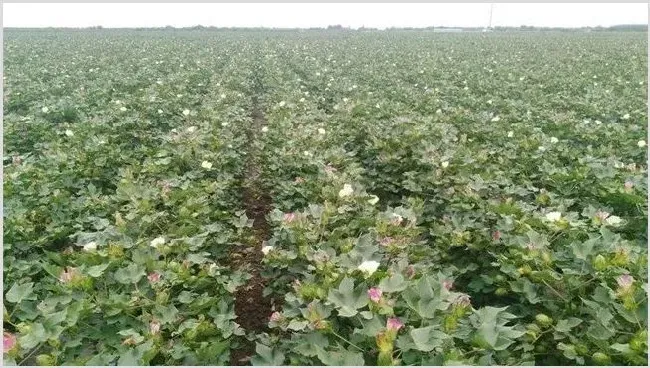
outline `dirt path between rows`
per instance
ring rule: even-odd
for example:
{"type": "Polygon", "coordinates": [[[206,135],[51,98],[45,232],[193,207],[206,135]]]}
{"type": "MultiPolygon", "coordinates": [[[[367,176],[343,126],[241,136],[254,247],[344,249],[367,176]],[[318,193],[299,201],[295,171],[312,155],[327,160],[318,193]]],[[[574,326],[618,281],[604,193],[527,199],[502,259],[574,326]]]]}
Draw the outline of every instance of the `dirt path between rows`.
{"type": "MultiPolygon", "coordinates": [[[[246,269],[253,277],[235,292],[235,312],[237,316],[236,321],[246,332],[260,333],[267,329],[269,316],[272,312],[272,302],[270,298],[263,296],[265,281],[260,274],[263,256],[261,249],[263,241],[268,240],[271,234],[270,228],[265,215],[271,211],[271,199],[267,192],[260,186],[260,177],[261,169],[257,149],[255,144],[257,135],[266,124],[266,120],[256,97],[253,97],[252,124],[248,132],[247,160],[242,191],[242,197],[247,217],[253,220],[253,226],[249,236],[240,249],[237,249],[233,255],[232,262],[233,268],[246,269]]],[[[255,354],[255,343],[244,339],[240,348],[231,350],[230,365],[249,365],[250,357],[255,354]]]]}

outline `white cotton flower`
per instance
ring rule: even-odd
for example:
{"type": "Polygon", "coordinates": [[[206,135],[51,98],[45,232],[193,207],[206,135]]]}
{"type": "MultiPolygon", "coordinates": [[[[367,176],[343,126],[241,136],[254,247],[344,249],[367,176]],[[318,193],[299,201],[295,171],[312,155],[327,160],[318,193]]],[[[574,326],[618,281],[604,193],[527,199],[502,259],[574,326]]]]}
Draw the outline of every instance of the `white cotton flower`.
{"type": "Polygon", "coordinates": [[[121,108],[120,106],[120,111],[124,112],[127,111],[127,108],[123,106],[121,108]]]}
{"type": "Polygon", "coordinates": [[[356,268],[359,270],[367,274],[368,275],[372,275],[378,268],[380,264],[379,262],[375,261],[364,261],[356,268]]]}
{"type": "Polygon", "coordinates": [[[284,107],[286,104],[286,102],[285,101],[281,101],[279,104],[280,107],[284,107]]]}
{"type": "Polygon", "coordinates": [[[443,161],[441,164],[442,168],[447,168],[449,166],[449,162],[447,161],[443,161]]]}
{"type": "Polygon", "coordinates": [[[42,107],[41,111],[44,113],[47,113],[49,111],[48,107],[42,107]]]}
{"type": "Polygon", "coordinates": [[[97,249],[97,243],[93,241],[92,241],[88,243],[82,246],[85,251],[93,251],[97,249]]]}
{"type": "Polygon", "coordinates": [[[204,161],[201,163],[201,167],[205,169],[211,169],[212,167],[212,163],[208,161],[204,161]]]}
{"type": "Polygon", "coordinates": [[[319,134],[324,135],[326,132],[324,128],[319,128],[318,131],[319,134]]]}
{"type": "Polygon", "coordinates": [[[514,136],[514,132],[512,131],[508,131],[507,136],[507,137],[512,138],[514,136]]]}
{"type": "Polygon", "coordinates": [[[352,88],[355,89],[357,88],[357,85],[353,85],[352,88]]]}
{"type": "Polygon", "coordinates": [[[159,85],[162,85],[164,83],[162,81],[158,80],[155,82],[159,85]]]}
{"type": "Polygon", "coordinates": [[[348,102],[348,98],[343,98],[343,102],[346,103],[348,102]]]}
{"type": "Polygon", "coordinates": [[[519,80],[522,81],[526,78],[523,77],[520,77],[519,80]]]}
{"type": "Polygon", "coordinates": [[[229,123],[227,122],[222,122],[221,125],[223,127],[225,127],[229,125],[229,123]]]}
{"type": "Polygon", "coordinates": [[[558,143],[559,141],[559,139],[555,137],[551,137],[550,140],[551,143],[558,143]]]}
{"type": "Polygon", "coordinates": [[[493,102],[492,100],[488,100],[487,103],[491,105],[493,102]]]}
{"type": "Polygon", "coordinates": [[[197,129],[197,127],[195,126],[191,126],[187,128],[187,132],[192,133],[196,131],[197,129]]]}
{"type": "Polygon", "coordinates": [[[188,109],[185,109],[185,111],[184,109],[182,113],[184,116],[188,116],[190,114],[190,110],[188,109]]]}
{"type": "Polygon", "coordinates": [[[561,212],[553,211],[555,212],[550,212],[545,215],[545,216],[547,220],[552,222],[556,222],[560,220],[562,216],[561,212]]]}
{"type": "Polygon", "coordinates": [[[165,244],[165,242],[166,242],[164,237],[157,237],[150,242],[150,246],[156,248],[161,245],[165,244]]]}
{"type": "Polygon", "coordinates": [[[268,255],[274,248],[273,246],[263,246],[261,249],[261,250],[264,255],[268,255]]]}
{"type": "Polygon", "coordinates": [[[436,114],[441,114],[442,112],[442,110],[441,109],[437,109],[436,112],[436,114]]]}
{"type": "Polygon", "coordinates": [[[630,118],[630,115],[629,114],[625,114],[622,118],[624,120],[626,120],[630,118]]]}
{"type": "Polygon", "coordinates": [[[226,98],[226,94],[221,94],[220,97],[221,99],[225,99],[226,98]]]}
{"type": "Polygon", "coordinates": [[[492,118],[491,121],[492,122],[496,122],[500,121],[500,117],[498,116],[496,116],[492,118]]]}
{"type": "Polygon", "coordinates": [[[340,190],[338,194],[340,198],[347,197],[353,194],[353,189],[351,185],[349,184],[344,184],[344,185],[343,189],[340,190]]]}
{"type": "Polygon", "coordinates": [[[620,225],[623,221],[620,217],[616,216],[610,216],[605,219],[605,223],[608,225],[612,226],[616,226],[620,225]]]}
{"type": "Polygon", "coordinates": [[[181,94],[177,94],[177,98],[180,98],[184,96],[181,94]]]}
{"type": "Polygon", "coordinates": [[[159,109],[157,110],[158,114],[162,114],[163,112],[163,110],[161,109],[159,109]]]}
{"type": "Polygon", "coordinates": [[[301,102],[305,102],[305,98],[304,97],[299,100],[301,102]]]}
{"type": "Polygon", "coordinates": [[[469,88],[470,87],[466,86],[465,85],[464,90],[468,90],[469,88]]]}
{"type": "Polygon", "coordinates": [[[69,137],[70,137],[74,136],[74,132],[72,130],[68,129],[66,130],[65,131],[65,135],[69,137]]]}
{"type": "Polygon", "coordinates": [[[378,203],[379,199],[376,195],[372,195],[370,199],[366,201],[368,202],[367,203],[371,204],[372,205],[376,205],[374,204],[378,203]]]}
{"type": "Polygon", "coordinates": [[[595,120],[594,122],[596,125],[600,125],[603,123],[599,120],[595,120]]]}
{"type": "Polygon", "coordinates": [[[637,146],[640,147],[644,147],[646,146],[646,142],[645,140],[641,140],[637,142],[637,146]]]}
{"type": "Polygon", "coordinates": [[[309,157],[313,156],[311,152],[307,151],[305,151],[304,150],[303,155],[309,157]]]}
{"type": "Polygon", "coordinates": [[[267,126],[265,126],[261,128],[261,131],[264,133],[268,132],[268,130],[269,130],[267,126]]]}
{"type": "Polygon", "coordinates": [[[547,149],[543,146],[539,146],[538,149],[540,152],[543,152],[547,149]]]}

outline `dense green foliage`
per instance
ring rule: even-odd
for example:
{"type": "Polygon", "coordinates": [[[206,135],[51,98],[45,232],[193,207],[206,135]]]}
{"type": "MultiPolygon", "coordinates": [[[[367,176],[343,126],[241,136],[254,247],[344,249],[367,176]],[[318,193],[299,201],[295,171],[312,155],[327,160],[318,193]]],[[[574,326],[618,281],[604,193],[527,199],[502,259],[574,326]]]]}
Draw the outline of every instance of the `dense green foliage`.
{"type": "Polygon", "coordinates": [[[5,364],[225,365],[246,336],[257,344],[251,364],[298,365],[521,365],[647,365],[647,35],[643,33],[554,33],[434,34],[430,32],[397,32],[57,31],[10,31],[4,39],[4,308],[5,364]],[[266,216],[272,232],[259,250],[264,252],[265,293],[283,302],[270,318],[268,332],[244,331],[235,321],[233,294],[251,275],[231,263],[230,255],[250,234],[241,191],[250,151],[259,152],[261,191],[271,194],[273,210],[266,216]],[[251,115],[255,103],[265,113],[265,127],[259,133],[251,115]]]}

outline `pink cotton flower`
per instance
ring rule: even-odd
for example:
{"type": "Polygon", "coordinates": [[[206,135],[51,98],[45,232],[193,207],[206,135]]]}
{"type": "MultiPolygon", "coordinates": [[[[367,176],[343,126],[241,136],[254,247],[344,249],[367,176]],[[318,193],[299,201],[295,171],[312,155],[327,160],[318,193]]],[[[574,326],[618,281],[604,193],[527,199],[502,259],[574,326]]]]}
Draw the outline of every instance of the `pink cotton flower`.
{"type": "Polygon", "coordinates": [[[373,302],[377,303],[381,300],[382,296],[383,293],[381,289],[372,287],[374,288],[371,288],[367,291],[368,295],[368,296],[373,302]]]}
{"type": "Polygon", "coordinates": [[[155,283],[159,282],[161,278],[161,274],[157,272],[151,272],[147,277],[150,283],[155,283]]]}
{"type": "Polygon", "coordinates": [[[59,280],[63,283],[68,283],[72,281],[78,274],[78,272],[77,268],[72,267],[68,267],[63,271],[62,271],[59,277],[59,280]]]}
{"type": "Polygon", "coordinates": [[[453,285],[453,281],[451,280],[443,280],[442,283],[443,288],[444,288],[448,291],[452,289],[453,285]]]}
{"type": "Polygon", "coordinates": [[[624,185],[624,187],[626,191],[630,191],[634,186],[634,183],[631,181],[626,181],[624,185]]]}
{"type": "Polygon", "coordinates": [[[296,177],[294,181],[295,184],[300,184],[305,182],[305,179],[301,177],[296,177]]]}
{"type": "Polygon", "coordinates": [[[391,237],[383,237],[379,242],[381,246],[388,246],[395,240],[391,237]]]}
{"type": "Polygon", "coordinates": [[[279,322],[283,317],[281,313],[276,311],[277,312],[273,312],[270,317],[270,321],[275,322],[279,322]]]}
{"type": "Polygon", "coordinates": [[[12,163],[15,165],[20,165],[22,162],[22,158],[19,156],[13,156],[12,159],[12,163]]]}
{"type": "Polygon", "coordinates": [[[3,344],[4,352],[6,353],[11,350],[16,346],[17,340],[16,336],[15,335],[8,332],[4,332],[3,335],[3,344]]]}
{"type": "Polygon", "coordinates": [[[631,275],[623,274],[625,275],[620,275],[616,280],[618,285],[622,291],[628,291],[631,289],[633,282],[634,284],[634,279],[631,275]]]}
{"type": "Polygon", "coordinates": [[[415,268],[413,265],[409,265],[407,268],[406,272],[406,276],[410,279],[414,277],[416,273],[415,268]]]}
{"type": "Polygon", "coordinates": [[[326,173],[331,175],[332,174],[338,170],[332,166],[330,165],[332,164],[327,164],[324,169],[326,173]]]}
{"type": "Polygon", "coordinates": [[[392,317],[387,320],[386,328],[390,331],[397,331],[403,327],[404,325],[400,319],[396,317],[392,317]]]}
{"type": "Polygon", "coordinates": [[[295,213],[291,212],[292,213],[288,213],[284,214],[283,219],[284,222],[286,223],[290,223],[296,220],[296,216],[297,217],[295,213]]]}
{"type": "Polygon", "coordinates": [[[465,294],[460,294],[454,299],[453,304],[453,305],[462,307],[466,307],[471,305],[471,303],[469,295],[465,294]]]}
{"type": "Polygon", "coordinates": [[[498,230],[497,230],[493,232],[492,237],[493,241],[497,241],[500,240],[501,236],[501,232],[498,230]]]}
{"type": "Polygon", "coordinates": [[[153,335],[155,335],[159,333],[160,332],[161,324],[156,320],[152,320],[150,323],[150,333],[153,335]]]}

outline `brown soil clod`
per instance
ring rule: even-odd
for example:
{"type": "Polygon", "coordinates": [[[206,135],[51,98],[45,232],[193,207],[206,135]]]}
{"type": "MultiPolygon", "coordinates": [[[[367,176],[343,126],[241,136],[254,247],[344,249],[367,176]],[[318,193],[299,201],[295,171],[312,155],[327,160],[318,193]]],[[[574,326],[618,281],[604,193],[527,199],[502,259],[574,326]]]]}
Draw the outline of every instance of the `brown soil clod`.
{"type": "MultiPolygon", "coordinates": [[[[246,332],[260,333],[267,329],[268,320],[272,311],[272,302],[270,298],[263,295],[265,282],[260,273],[263,255],[261,251],[262,242],[270,238],[270,228],[265,215],[271,211],[271,198],[260,185],[259,180],[261,170],[254,145],[256,135],[266,123],[265,118],[254,97],[252,115],[253,123],[248,135],[249,146],[247,151],[249,152],[245,173],[242,197],[247,217],[254,220],[249,239],[241,248],[236,250],[232,260],[232,267],[246,269],[252,276],[247,283],[239,288],[235,293],[235,312],[237,316],[236,321],[246,332]]],[[[255,352],[255,346],[253,342],[243,339],[240,348],[231,350],[230,365],[247,365],[255,352]]]]}

